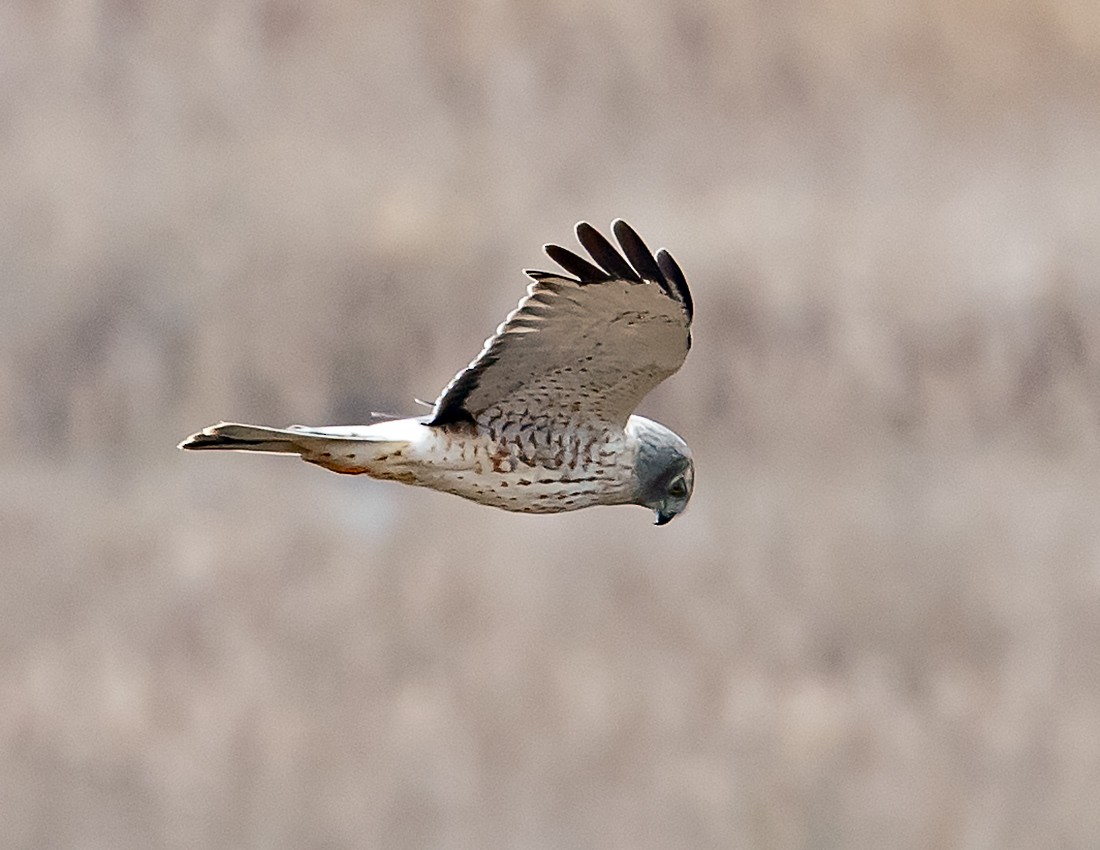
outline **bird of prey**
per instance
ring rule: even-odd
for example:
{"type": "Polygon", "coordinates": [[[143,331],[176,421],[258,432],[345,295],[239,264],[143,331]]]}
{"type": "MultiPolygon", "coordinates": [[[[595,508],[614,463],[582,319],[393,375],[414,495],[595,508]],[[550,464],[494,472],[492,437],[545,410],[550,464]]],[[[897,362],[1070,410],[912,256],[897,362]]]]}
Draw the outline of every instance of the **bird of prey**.
{"type": "Polygon", "coordinates": [[[178,447],[190,450],[229,450],[290,454],[338,473],[366,475],[436,489],[505,510],[532,513],[556,513],[597,505],[635,504],[654,510],[657,526],[667,523],[685,508],[693,492],[694,464],[687,443],[666,427],[632,412],[652,388],[679,369],[689,349],[693,306],[685,276],[667,250],[653,255],[630,225],[617,219],[612,226],[621,252],[588,223],[578,223],[575,234],[591,260],[555,244],[543,249],[567,274],[528,270],[528,293],[491,336],[478,356],[445,387],[428,415],[353,426],[273,428],[222,422],[188,437],[178,447]]]}

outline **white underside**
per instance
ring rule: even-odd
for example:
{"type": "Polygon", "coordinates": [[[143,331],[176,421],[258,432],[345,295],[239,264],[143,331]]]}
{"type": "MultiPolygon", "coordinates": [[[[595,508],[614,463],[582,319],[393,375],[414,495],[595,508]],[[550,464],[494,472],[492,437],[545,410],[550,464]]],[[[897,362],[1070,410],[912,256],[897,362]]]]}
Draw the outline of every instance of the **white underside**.
{"type": "Polygon", "coordinates": [[[302,429],[303,458],[339,472],[362,474],[435,489],[507,510],[537,513],[561,512],[601,504],[620,504],[630,501],[633,451],[626,433],[602,433],[598,449],[578,459],[566,453],[561,464],[562,451],[548,453],[546,463],[523,462],[514,451],[478,432],[430,427],[416,419],[400,419],[363,426],[343,426],[302,429]]]}

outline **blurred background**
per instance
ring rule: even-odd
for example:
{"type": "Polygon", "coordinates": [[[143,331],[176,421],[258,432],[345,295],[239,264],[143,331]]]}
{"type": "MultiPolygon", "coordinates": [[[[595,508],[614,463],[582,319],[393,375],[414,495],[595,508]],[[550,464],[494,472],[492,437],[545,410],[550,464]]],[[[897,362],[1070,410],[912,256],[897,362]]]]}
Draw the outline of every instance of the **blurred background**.
{"type": "Polygon", "coordinates": [[[17,0],[0,5],[0,747],[0,834],[9,848],[1089,848],[1100,844],[1100,8],[1087,0],[952,0],[756,2],[258,2],[153,3],[146,0],[17,0]],[[639,508],[603,508],[554,517],[513,516],[435,493],[334,475],[285,458],[180,454],[174,444],[212,421],[356,423],[375,411],[415,414],[466,363],[523,292],[522,267],[547,267],[543,242],[569,243],[581,217],[604,227],[617,215],[678,257],[696,294],[695,347],[683,370],[642,404],[694,446],[698,482],[691,510],[665,529],[639,508]]]}

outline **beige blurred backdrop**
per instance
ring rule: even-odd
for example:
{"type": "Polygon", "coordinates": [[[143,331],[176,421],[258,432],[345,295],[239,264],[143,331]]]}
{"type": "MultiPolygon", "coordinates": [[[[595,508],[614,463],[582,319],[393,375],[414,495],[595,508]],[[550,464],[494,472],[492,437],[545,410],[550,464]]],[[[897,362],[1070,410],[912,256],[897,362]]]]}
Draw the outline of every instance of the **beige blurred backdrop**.
{"type": "Polygon", "coordinates": [[[1088,848],[1100,845],[1100,9],[1093,0],[808,0],[801,2],[205,2],[13,0],[0,6],[0,844],[16,848],[1088,848]],[[547,240],[571,244],[573,222],[622,216],[679,259],[696,294],[696,345],[683,370],[642,405],[695,447],[698,483],[691,510],[665,529],[639,508],[605,508],[556,517],[518,517],[429,492],[338,476],[284,458],[180,454],[175,443],[220,418],[275,423],[356,423],[373,410],[417,414],[515,304],[547,240]]]}

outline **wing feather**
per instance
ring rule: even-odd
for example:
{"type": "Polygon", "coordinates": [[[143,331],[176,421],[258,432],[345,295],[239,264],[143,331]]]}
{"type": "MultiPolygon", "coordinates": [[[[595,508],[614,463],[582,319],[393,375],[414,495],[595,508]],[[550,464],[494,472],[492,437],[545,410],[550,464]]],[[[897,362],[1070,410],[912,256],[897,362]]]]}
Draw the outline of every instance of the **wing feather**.
{"type": "Polygon", "coordinates": [[[581,222],[576,225],[575,231],[578,240],[589,253],[599,266],[605,270],[610,278],[631,281],[640,282],[641,278],[625,259],[610,243],[606,238],[586,222],[581,222]]]}
{"type": "Polygon", "coordinates": [[[601,269],[573,252],[558,245],[549,244],[544,246],[545,253],[555,262],[578,279],[583,284],[604,282],[612,278],[601,269]]]}
{"type": "Polygon", "coordinates": [[[682,271],[665,250],[654,256],[633,229],[620,220],[612,225],[622,253],[587,223],[577,224],[576,236],[598,266],[560,246],[546,246],[547,254],[575,279],[547,272],[526,272],[533,280],[524,299],[488,339],[478,357],[449,383],[435,403],[430,425],[483,421],[501,416],[515,422],[538,417],[544,421],[592,420],[623,425],[647,392],[679,368],[690,346],[691,300],[682,271]]]}
{"type": "Polygon", "coordinates": [[[687,314],[689,321],[693,318],[693,303],[686,279],[684,274],[675,260],[666,250],[660,249],[657,253],[656,258],[660,268],[667,280],[671,282],[675,289],[677,296],[682,303],[687,314]]]}
{"type": "Polygon", "coordinates": [[[624,220],[618,219],[613,222],[613,231],[623,250],[628,260],[642,280],[656,282],[668,296],[674,297],[669,284],[649,249],[635,231],[624,220]]]}

